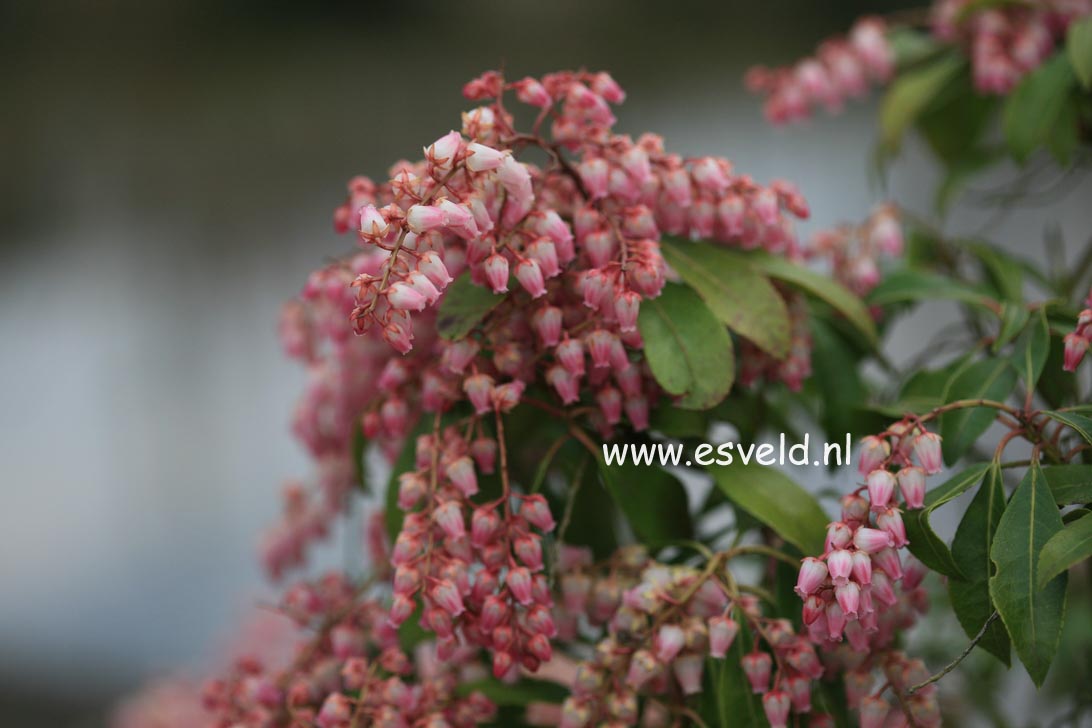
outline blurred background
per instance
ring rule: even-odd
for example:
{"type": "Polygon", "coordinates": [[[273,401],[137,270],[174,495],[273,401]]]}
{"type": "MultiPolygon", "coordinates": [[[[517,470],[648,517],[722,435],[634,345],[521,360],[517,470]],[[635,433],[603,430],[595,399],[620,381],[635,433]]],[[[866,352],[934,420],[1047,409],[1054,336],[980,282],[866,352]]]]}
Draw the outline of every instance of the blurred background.
{"type": "MultiPolygon", "coordinates": [[[[284,477],[307,474],[307,460],[288,434],[288,420],[303,374],[281,356],[274,331],[279,304],[297,291],[308,270],[347,245],[331,231],[330,214],[354,173],[383,177],[386,168],[459,124],[462,84],[484,69],[503,65],[512,77],[582,66],[611,71],[630,95],[618,114],[622,132],[659,131],[675,152],[722,154],[763,182],[781,176],[797,183],[813,207],[809,230],[860,217],[888,194],[927,214],[936,171],[924,156],[910,149],[891,172],[887,193],[869,179],[875,101],[855,104],[843,116],[784,131],[764,125],[758,100],[743,94],[741,75],[750,63],[787,63],[866,12],[886,12],[907,3],[849,2],[495,2],[423,3],[61,0],[0,3],[0,591],[0,723],[6,726],[100,726],[112,701],[148,677],[215,660],[220,642],[268,591],[254,557],[257,536],[278,510],[277,492],[284,477]]],[[[1067,196],[999,220],[988,211],[964,210],[949,221],[949,229],[973,233],[984,226],[1006,246],[1036,256],[1045,228],[1057,224],[1073,250],[1089,234],[1091,187],[1086,181],[1067,196]]],[[[901,323],[888,343],[895,359],[913,350],[952,310],[938,304],[901,323]]],[[[1028,711],[1025,675],[1014,672],[1014,725],[1028,711]]]]}

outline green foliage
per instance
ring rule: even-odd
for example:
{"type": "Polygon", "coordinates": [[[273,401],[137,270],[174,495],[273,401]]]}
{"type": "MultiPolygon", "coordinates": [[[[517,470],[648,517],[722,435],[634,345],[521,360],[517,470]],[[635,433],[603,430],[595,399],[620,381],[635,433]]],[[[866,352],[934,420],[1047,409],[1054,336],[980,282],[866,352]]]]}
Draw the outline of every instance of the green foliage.
{"type": "Polygon", "coordinates": [[[1040,584],[1039,557],[1046,543],[1063,529],[1062,521],[1039,466],[1033,463],[1014,493],[999,523],[990,554],[997,572],[989,580],[990,594],[1011,637],[1017,653],[1036,685],[1042,685],[1058,647],[1065,610],[1066,588],[1066,574],[1059,574],[1044,585],[1040,584]]]}
{"type": "Polygon", "coordinates": [[[957,579],[964,580],[968,577],[963,573],[948,547],[933,530],[929,522],[929,516],[935,509],[948,502],[980,482],[991,466],[984,464],[978,464],[961,471],[941,485],[930,490],[927,494],[923,508],[919,509],[909,510],[904,514],[904,522],[911,552],[928,567],[942,574],[957,579]]]}
{"type": "Polygon", "coordinates": [[[1045,589],[1054,578],[1071,567],[1087,559],[1092,556],[1092,514],[1085,514],[1070,523],[1057,533],[1044,545],[1039,558],[1039,588],[1045,589]]]}
{"type": "Polygon", "coordinates": [[[822,552],[826,525],[829,519],[815,499],[781,471],[752,463],[747,465],[737,462],[727,466],[713,465],[708,468],[716,485],[728,498],[803,552],[809,554],[822,552]]]}
{"type": "Polygon", "coordinates": [[[1070,64],[1084,89],[1092,91],[1092,15],[1071,24],[1068,28],[1066,42],[1066,54],[1070,64]]]}
{"type": "MultiPolygon", "coordinates": [[[[1001,469],[996,463],[987,468],[978,492],[966,510],[952,541],[951,554],[965,580],[949,579],[948,590],[953,609],[968,637],[974,639],[995,610],[989,591],[989,578],[994,570],[988,556],[1006,503],[1001,469]]],[[[995,656],[1007,666],[1010,662],[1011,643],[1002,622],[994,620],[977,645],[995,656]]]]}
{"type": "Polygon", "coordinates": [[[504,300],[504,296],[497,295],[487,288],[473,284],[468,273],[464,273],[454,280],[446,289],[437,312],[436,327],[440,336],[445,339],[456,340],[467,336],[485,317],[491,311],[504,300]]]}
{"type": "MultiPolygon", "coordinates": [[[[750,629],[742,628],[724,659],[707,659],[703,675],[704,689],[701,696],[701,713],[708,726],[720,728],[759,728],[768,727],[760,697],[753,693],[742,667],[742,658],[754,647],[750,629]]],[[[740,610],[736,609],[732,618],[743,626],[745,619],[740,610]]]]}
{"type": "Polygon", "coordinates": [[[707,409],[714,406],[728,394],[734,380],[735,368],[732,342],[724,327],[693,290],[683,285],[668,283],[658,298],[644,301],[639,314],[639,327],[644,343],[644,354],[657,381],[668,393],[679,396],[678,406],[690,409],[707,409]]]}
{"type": "Polygon", "coordinates": [[[706,244],[667,239],[662,242],[662,250],[666,260],[679,274],[686,283],[694,289],[717,318],[734,332],[752,341],[755,345],[779,359],[787,355],[790,342],[790,325],[788,311],[784,301],[767,278],[752,267],[748,257],[727,249],[706,244]]]}
{"type": "Polygon", "coordinates": [[[1045,146],[1058,135],[1072,132],[1072,119],[1065,111],[1076,82],[1073,69],[1064,54],[1056,54],[1038,68],[1027,75],[1008,99],[1003,112],[1003,125],[1005,140],[1012,155],[1018,162],[1025,162],[1035,150],[1045,146]],[[1065,122],[1070,124],[1067,130],[1065,122]]]}
{"type": "Polygon", "coordinates": [[[656,466],[641,466],[628,462],[624,465],[607,465],[599,459],[599,471],[604,486],[641,542],[653,548],[667,545],[672,542],[691,539],[693,535],[693,525],[689,511],[686,491],[680,481],[668,472],[656,466]]]}
{"type": "MultiPolygon", "coordinates": [[[[958,373],[948,382],[943,399],[948,401],[983,399],[997,401],[1004,400],[1012,391],[1016,378],[1016,373],[1005,359],[984,359],[972,364],[958,373]]],[[[949,466],[959,460],[971,447],[993,422],[997,413],[995,409],[987,407],[967,407],[944,414],[940,420],[940,431],[944,442],[943,451],[945,461],[949,466]]]]}
{"type": "Polygon", "coordinates": [[[897,151],[906,132],[940,95],[945,88],[957,78],[965,62],[956,55],[946,54],[902,75],[893,83],[883,99],[880,108],[880,139],[883,150],[889,154],[897,151]]]}

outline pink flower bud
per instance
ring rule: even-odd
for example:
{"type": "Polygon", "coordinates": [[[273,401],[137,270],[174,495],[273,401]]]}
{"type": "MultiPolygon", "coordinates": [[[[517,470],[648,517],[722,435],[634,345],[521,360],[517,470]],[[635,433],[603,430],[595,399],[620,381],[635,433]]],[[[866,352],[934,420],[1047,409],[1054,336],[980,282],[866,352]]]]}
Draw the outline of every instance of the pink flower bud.
{"type": "Polygon", "coordinates": [[[419,234],[443,227],[445,223],[445,213],[438,207],[423,205],[412,205],[406,215],[406,223],[410,230],[419,234]]]}
{"type": "Polygon", "coordinates": [[[770,724],[770,728],[786,728],[791,704],[790,696],[786,692],[779,690],[773,690],[763,696],[763,706],[766,717],[770,724]]]}
{"type": "Polygon", "coordinates": [[[524,496],[519,512],[530,524],[544,532],[551,532],[555,526],[555,522],[544,497],[537,494],[524,496]]]}
{"type": "Polygon", "coordinates": [[[386,236],[389,230],[389,224],[387,221],[373,205],[366,205],[359,210],[359,232],[363,238],[374,241],[380,240],[386,236]]]}
{"type": "Polygon", "coordinates": [[[420,255],[417,261],[417,271],[426,276],[438,290],[443,290],[453,279],[443,261],[437,253],[429,251],[420,255]]]}
{"type": "Polygon", "coordinates": [[[585,374],[584,347],[579,339],[566,338],[555,348],[555,355],[557,359],[565,369],[574,374],[579,376],[585,374]]]}
{"type": "Polygon", "coordinates": [[[900,548],[904,546],[908,543],[906,535],[904,523],[897,508],[888,508],[877,516],[877,525],[891,537],[892,545],[896,548],[900,548]]]}
{"type": "Polygon", "coordinates": [[[915,509],[923,507],[926,488],[925,473],[921,468],[914,466],[901,468],[897,474],[897,481],[907,507],[911,509],[915,509]]]}
{"type": "Polygon", "coordinates": [[[941,448],[941,437],[935,433],[925,432],[915,436],[913,443],[913,453],[927,476],[939,473],[943,466],[941,448]]]}
{"type": "Polygon", "coordinates": [[[659,661],[666,664],[674,660],[684,646],[686,640],[684,631],[676,625],[668,624],[661,627],[654,637],[653,643],[654,653],[659,661]]]}
{"type": "Polygon", "coordinates": [[[547,370],[546,377],[547,383],[554,387],[562,401],[566,405],[576,403],[579,399],[580,379],[561,366],[556,365],[547,370]]]}
{"type": "Polygon", "coordinates": [[[626,414],[634,430],[641,432],[647,429],[649,425],[649,406],[648,399],[642,395],[628,396],[624,403],[624,407],[626,414]]]}
{"type": "Polygon", "coordinates": [[[627,685],[637,691],[659,673],[660,665],[652,653],[644,649],[639,649],[631,658],[625,681],[627,685]]]}
{"type": "Polygon", "coordinates": [[[828,525],[826,540],[825,550],[829,552],[835,549],[839,549],[844,548],[852,542],[853,536],[853,532],[846,523],[839,522],[834,522],[828,525]]]}
{"type": "Polygon", "coordinates": [[[859,495],[853,494],[848,494],[842,498],[842,521],[848,524],[852,522],[855,525],[859,525],[867,521],[869,514],[869,502],[864,498],[859,495]]]}
{"type": "Polygon", "coordinates": [[[431,591],[431,600],[441,609],[452,617],[456,617],[463,613],[465,610],[459,591],[451,581],[446,579],[440,579],[431,591]]]}
{"type": "Polygon", "coordinates": [[[693,695],[701,692],[702,675],[704,664],[704,657],[699,654],[687,654],[677,658],[672,665],[675,676],[685,695],[693,695]]]}
{"type": "Polygon", "coordinates": [[[474,440],[470,446],[470,451],[478,469],[484,474],[492,474],[495,469],[495,463],[498,446],[496,440],[486,437],[481,437],[474,440]]]}
{"type": "Polygon", "coordinates": [[[708,636],[711,656],[717,658],[724,658],[734,641],[739,631],[739,624],[726,615],[711,617],[708,622],[708,636]]]}
{"type": "Polygon", "coordinates": [[[810,625],[823,615],[825,607],[825,603],[821,596],[814,594],[805,599],[802,615],[803,620],[806,625],[810,625]]]}
{"type": "Polygon", "coordinates": [[[578,166],[578,172],[589,199],[594,200],[606,197],[608,193],[608,181],[609,169],[607,161],[601,158],[584,160],[578,166]]]}
{"type": "Polygon", "coordinates": [[[444,214],[444,226],[449,230],[465,240],[477,239],[481,236],[473,213],[465,206],[446,199],[442,199],[437,206],[444,214]]]}
{"type": "Polygon", "coordinates": [[[506,583],[518,603],[525,606],[531,604],[533,600],[531,576],[529,570],[523,567],[517,567],[509,570],[506,577],[506,583]]]}
{"type": "Polygon", "coordinates": [[[507,620],[509,612],[509,608],[506,601],[500,596],[495,594],[490,594],[486,599],[481,609],[480,622],[481,629],[486,633],[491,633],[498,627],[507,620]]]}
{"type": "Polygon", "coordinates": [[[527,245],[524,251],[526,256],[537,263],[545,278],[553,278],[560,274],[561,270],[556,245],[548,238],[542,237],[527,245]]]}
{"type": "MultiPolygon", "coordinates": [[[[528,258],[521,258],[516,266],[515,275],[522,287],[534,298],[538,298],[546,294],[546,290],[542,271],[539,265],[535,260],[528,258]]],[[[505,275],[505,285],[507,280],[507,269],[505,275]]]]}
{"type": "Polygon", "coordinates": [[[854,535],[854,545],[859,549],[867,553],[872,554],[877,552],[892,545],[893,543],[891,535],[885,531],[866,527],[862,527],[857,529],[854,535]]]}
{"type": "MultiPolygon", "coordinates": [[[[797,675],[788,678],[784,681],[786,689],[790,698],[793,712],[802,714],[811,712],[812,707],[811,702],[811,681],[806,677],[797,675]]],[[[809,722],[809,726],[814,725],[814,720],[809,722]]]]}
{"type": "Polygon", "coordinates": [[[480,415],[490,412],[492,408],[492,395],[494,387],[494,380],[486,374],[476,374],[464,379],[463,388],[475,409],[476,413],[480,415]]]}
{"type": "Polygon", "coordinates": [[[817,558],[807,557],[803,561],[798,575],[798,579],[794,590],[802,599],[817,591],[826,579],[828,574],[827,566],[817,558]]]}
{"type": "MultiPolygon", "coordinates": [[[[923,563],[912,556],[908,556],[903,570],[902,579],[902,585],[904,590],[914,590],[920,585],[926,574],[927,570],[923,563]]],[[[898,578],[893,575],[892,578],[898,578]]]]}
{"type": "Polygon", "coordinates": [[[899,601],[890,580],[882,570],[873,572],[870,587],[871,596],[889,606],[893,606],[899,601]]]}
{"type": "Polygon", "coordinates": [[[513,551],[520,562],[533,571],[541,570],[543,566],[543,562],[541,542],[538,536],[531,534],[526,534],[515,539],[513,546],[513,551]]]}
{"type": "Polygon", "coordinates": [[[432,516],[437,525],[443,530],[446,536],[452,539],[458,539],[465,536],[465,526],[463,514],[460,505],[454,501],[449,501],[442,504],[435,509],[432,516]]]}
{"type": "Polygon", "coordinates": [[[872,560],[870,556],[864,552],[857,550],[852,553],[852,580],[861,585],[866,585],[871,582],[872,560]]]}
{"type": "Polygon", "coordinates": [[[397,627],[406,621],[412,614],[415,608],[415,603],[410,597],[404,594],[395,594],[392,603],[389,614],[389,619],[391,623],[397,627]]]}
{"type": "Polygon", "coordinates": [[[598,392],[596,396],[596,400],[607,424],[612,425],[618,424],[621,420],[622,402],[622,397],[620,391],[613,387],[605,387],[598,392]]]}
{"type": "Polygon", "coordinates": [[[620,331],[624,332],[637,331],[637,322],[641,300],[641,296],[637,293],[633,291],[627,291],[616,296],[614,300],[614,312],[619,324],[620,331]]]}
{"type": "Polygon", "coordinates": [[[890,453],[890,446],[885,440],[875,436],[867,436],[861,440],[858,469],[862,475],[869,473],[881,467],[886,460],[890,453]]]}
{"type": "Polygon", "coordinates": [[[526,385],[521,381],[516,380],[493,388],[492,401],[494,407],[502,413],[507,413],[519,403],[526,385]]]}
{"type": "Polygon", "coordinates": [[[838,603],[847,618],[852,620],[857,618],[858,609],[860,597],[860,587],[856,582],[848,581],[847,582],[835,588],[835,595],[838,603]]]}
{"type": "Polygon", "coordinates": [[[508,292],[509,266],[508,260],[504,256],[494,253],[487,258],[483,264],[485,276],[488,283],[494,293],[504,293],[508,292]]]}
{"type": "Polygon", "coordinates": [[[605,72],[598,72],[593,79],[591,83],[591,87],[593,91],[605,100],[611,103],[616,104],[622,103],[625,99],[625,92],[609,74],[605,72]]]}
{"type": "Polygon", "coordinates": [[[730,186],[730,181],[718,161],[711,157],[703,157],[692,166],[691,173],[695,183],[700,187],[716,195],[723,193],[730,186]]]}
{"type": "Polygon", "coordinates": [[[1089,347],[1089,340],[1075,332],[1066,335],[1064,338],[1064,356],[1063,367],[1065,371],[1073,372],[1077,369],[1084,357],[1089,347]]]}
{"type": "Polygon", "coordinates": [[[468,498],[476,494],[479,490],[473,463],[469,456],[461,456],[448,464],[445,470],[446,476],[459,491],[468,498]]]}
{"type": "Polygon", "coordinates": [[[342,728],[348,725],[353,713],[353,706],[348,697],[341,693],[331,693],[326,698],[315,720],[319,728],[342,728]]]}
{"type": "Polygon", "coordinates": [[[839,602],[834,601],[828,603],[825,610],[825,614],[828,631],[828,639],[831,641],[841,641],[843,632],[846,624],[846,616],[839,602]]]}
{"type": "Polygon", "coordinates": [[[846,583],[851,575],[853,563],[852,554],[848,549],[836,549],[829,554],[827,561],[827,566],[830,577],[836,586],[846,583]]]}
{"type": "Polygon", "coordinates": [[[441,357],[441,365],[452,373],[461,374],[478,353],[481,346],[471,338],[465,338],[458,341],[447,343],[444,347],[441,357]]]}
{"type": "Polygon", "coordinates": [[[427,484],[422,476],[415,472],[411,472],[402,473],[399,477],[398,504],[400,509],[406,511],[410,510],[417,504],[427,491],[427,484]]]}
{"type": "Polygon", "coordinates": [[[552,104],[552,99],[544,86],[538,80],[527,77],[514,83],[517,98],[523,103],[542,108],[546,108],[552,104]]]}
{"type": "Polygon", "coordinates": [[[768,691],[772,662],[771,656],[766,652],[754,651],[742,657],[741,665],[752,688],[752,693],[761,694],[768,691]]]}
{"type": "Polygon", "coordinates": [[[513,669],[515,665],[512,655],[506,651],[496,651],[493,656],[493,674],[495,678],[499,680],[505,678],[513,669]]]}
{"type": "Polygon", "coordinates": [[[471,524],[471,543],[475,546],[481,548],[493,540],[500,527],[500,518],[493,508],[478,507],[473,514],[471,524]]]}
{"type": "Polygon", "coordinates": [[[889,547],[880,550],[873,554],[871,558],[875,566],[885,573],[891,580],[897,580],[903,577],[903,569],[898,552],[889,547]]]}
{"type": "Polygon", "coordinates": [[[386,294],[388,301],[392,308],[399,310],[407,310],[422,311],[428,304],[428,299],[422,294],[406,283],[398,282],[389,287],[386,294]]]}
{"type": "Polygon", "coordinates": [[[470,171],[475,172],[490,171],[495,169],[501,165],[506,153],[475,142],[470,142],[467,146],[466,166],[470,171]]]}
{"type": "Polygon", "coordinates": [[[867,477],[867,486],[872,510],[878,512],[887,507],[893,496],[895,485],[895,478],[889,471],[878,469],[870,472],[867,477]]]}

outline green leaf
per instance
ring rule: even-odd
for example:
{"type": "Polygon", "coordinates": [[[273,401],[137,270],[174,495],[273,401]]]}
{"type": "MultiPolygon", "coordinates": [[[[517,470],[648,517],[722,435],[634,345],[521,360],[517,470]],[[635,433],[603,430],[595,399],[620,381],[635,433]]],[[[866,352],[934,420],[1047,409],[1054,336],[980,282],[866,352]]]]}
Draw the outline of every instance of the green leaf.
{"type": "Polygon", "coordinates": [[[827,433],[846,433],[861,434],[861,430],[853,424],[860,421],[858,414],[866,403],[868,393],[858,373],[857,362],[846,341],[827,324],[817,317],[813,317],[811,324],[813,339],[813,355],[812,359],[814,379],[818,388],[824,395],[819,399],[821,410],[820,420],[827,433]]]}
{"type": "Polygon", "coordinates": [[[1055,501],[1059,505],[1083,504],[1092,502],[1092,465],[1078,464],[1052,465],[1041,469],[1055,501]]]}
{"type": "Polygon", "coordinates": [[[568,689],[556,683],[523,677],[512,685],[490,677],[459,684],[456,688],[456,694],[464,697],[476,692],[484,695],[498,706],[525,706],[533,702],[541,702],[559,704],[568,696],[568,689]]]}
{"type": "Polygon", "coordinates": [[[560,514],[565,512],[568,498],[572,498],[571,516],[563,534],[556,534],[566,544],[589,547],[597,560],[606,559],[618,549],[618,538],[616,533],[619,511],[610,492],[603,485],[598,470],[588,453],[574,441],[564,446],[559,454],[560,467],[566,474],[568,481],[562,499],[552,505],[552,512],[560,514]]]}
{"type": "Polygon", "coordinates": [[[921,62],[942,48],[929,33],[923,32],[904,26],[898,26],[890,29],[888,33],[888,40],[893,50],[897,67],[902,69],[921,62]]]}
{"type": "Polygon", "coordinates": [[[980,482],[991,465],[982,463],[975,465],[961,471],[951,478],[927,493],[923,508],[908,510],[904,515],[904,524],[906,528],[910,551],[929,568],[942,574],[957,579],[966,579],[948,547],[933,530],[929,522],[929,517],[932,511],[953,499],[980,482]]]}
{"type": "MultiPolygon", "coordinates": [[[[995,609],[990,598],[988,580],[992,573],[992,564],[989,558],[990,549],[1005,506],[1005,496],[1000,468],[995,462],[987,471],[978,492],[966,510],[953,539],[951,551],[953,559],[967,579],[963,581],[952,579],[947,582],[953,610],[968,637],[974,639],[995,609]]],[[[1010,664],[1011,644],[1003,624],[996,620],[990,626],[977,645],[993,654],[1006,665],[1010,664]]]]}
{"type": "Polygon", "coordinates": [[[813,496],[802,488],[781,471],[753,463],[747,464],[737,462],[727,466],[712,465],[707,468],[719,489],[734,503],[771,528],[787,541],[806,553],[821,553],[829,519],[813,496]]]}
{"type": "Polygon", "coordinates": [[[891,86],[881,102],[879,115],[881,148],[889,154],[897,151],[905,133],[929,107],[947,84],[954,80],[965,63],[956,54],[945,55],[922,67],[902,74],[891,86]]]}
{"type": "Polygon", "coordinates": [[[864,302],[849,290],[828,276],[822,275],[804,266],[792,262],[782,257],[771,255],[762,251],[756,251],[746,256],[756,268],[770,277],[799,288],[828,304],[844,316],[859,331],[864,335],[869,344],[875,345],[878,340],[874,322],[864,302]]]}
{"type": "Polygon", "coordinates": [[[1008,301],[1014,303],[1023,303],[1023,290],[1024,270],[1027,263],[990,244],[982,242],[970,242],[964,246],[980,263],[992,287],[1001,301],[1008,301]]]}
{"type": "Polygon", "coordinates": [[[1006,142],[1014,158],[1022,163],[1038,148],[1047,144],[1054,129],[1065,108],[1068,96],[1075,83],[1074,72],[1064,54],[1058,53],[1024,78],[1006,102],[1003,114],[1003,129],[1006,142]]]}
{"type": "MultiPolygon", "coordinates": [[[[1005,359],[984,359],[969,366],[954,377],[949,384],[944,398],[946,402],[969,399],[984,399],[1002,401],[1012,393],[1016,378],[1016,373],[1005,359]]],[[[997,417],[997,410],[986,407],[969,407],[948,412],[940,417],[940,432],[943,439],[943,452],[945,461],[949,466],[960,459],[974,444],[997,417]]]]}
{"type": "Polygon", "coordinates": [[[1092,512],[1069,524],[1051,538],[1044,546],[1039,558],[1039,588],[1045,588],[1052,579],[1076,564],[1092,556],[1092,512]]]}
{"type": "Polygon", "coordinates": [[[776,358],[781,359],[787,355],[790,347],[790,320],[785,301],[765,276],[755,270],[748,257],[727,249],[706,244],[665,238],[660,244],[665,258],[672,268],[699,294],[716,317],[734,331],[776,358]]]}
{"type": "Polygon", "coordinates": [[[643,543],[654,548],[676,541],[693,538],[693,528],[686,491],[681,482],[671,474],[657,466],[642,466],[633,464],[631,460],[623,465],[606,465],[602,459],[597,458],[603,484],[637,536],[643,543]]]}
{"type": "Polygon", "coordinates": [[[1034,390],[1044,369],[1049,351],[1050,337],[1048,324],[1044,313],[1040,309],[1040,314],[1032,324],[1017,341],[1012,355],[1010,359],[1011,364],[1029,390],[1034,390]]]}
{"type": "Polygon", "coordinates": [[[948,277],[922,270],[905,268],[891,272],[865,297],[869,305],[885,305],[898,302],[948,299],[988,308],[991,302],[990,297],[978,290],[948,277]]]}
{"type": "Polygon", "coordinates": [[[1001,321],[998,333],[991,350],[995,353],[999,352],[1001,348],[1021,332],[1030,318],[1030,313],[1023,303],[1006,302],[1002,304],[1001,321]]]}
{"type": "Polygon", "coordinates": [[[1064,424],[1075,431],[1087,442],[1092,444],[1092,418],[1070,412],[1052,411],[1047,410],[1042,413],[1056,421],[1064,424]]]}
{"type": "Polygon", "coordinates": [[[1071,23],[1067,31],[1066,46],[1066,54],[1073,69],[1082,86],[1087,90],[1092,88],[1092,15],[1071,23]]]}
{"type": "Polygon", "coordinates": [[[659,297],[644,301],[641,306],[638,323],[644,346],[644,353],[657,382],[670,394],[680,396],[676,406],[691,409],[707,409],[714,406],[729,393],[734,379],[734,354],[731,339],[726,330],[693,290],[680,284],[667,283],[659,297]]]}
{"type": "Polygon", "coordinates": [[[493,293],[490,289],[472,283],[469,273],[464,273],[454,280],[446,289],[437,311],[436,328],[441,337],[448,340],[455,340],[465,337],[494,308],[504,300],[505,296],[493,293]]]}
{"type": "Polygon", "coordinates": [[[709,413],[701,411],[682,409],[668,405],[663,405],[656,408],[651,417],[649,429],[671,438],[701,438],[707,436],[710,418],[709,413]]]}
{"type": "Polygon", "coordinates": [[[1063,528],[1062,520],[1038,465],[1032,464],[1011,499],[1000,521],[990,554],[997,571],[990,579],[990,594],[1011,637],[1017,653],[1036,685],[1041,686],[1051,665],[1058,646],[1064,617],[1066,593],[1066,574],[1060,574],[1041,588],[1039,576],[1039,557],[1046,543],[1063,528]]]}

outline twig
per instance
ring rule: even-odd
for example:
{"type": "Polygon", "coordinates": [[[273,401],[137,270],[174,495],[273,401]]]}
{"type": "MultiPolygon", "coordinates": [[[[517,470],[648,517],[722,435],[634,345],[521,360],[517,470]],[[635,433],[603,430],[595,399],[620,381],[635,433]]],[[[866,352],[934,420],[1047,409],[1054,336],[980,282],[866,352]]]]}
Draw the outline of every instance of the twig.
{"type": "Polygon", "coordinates": [[[979,631],[959,656],[941,670],[926,680],[909,688],[906,694],[911,695],[929,685],[938,681],[958,666],[970,653],[973,649],[981,640],[993,622],[998,619],[999,613],[995,610],[987,619],[979,631]]]}

